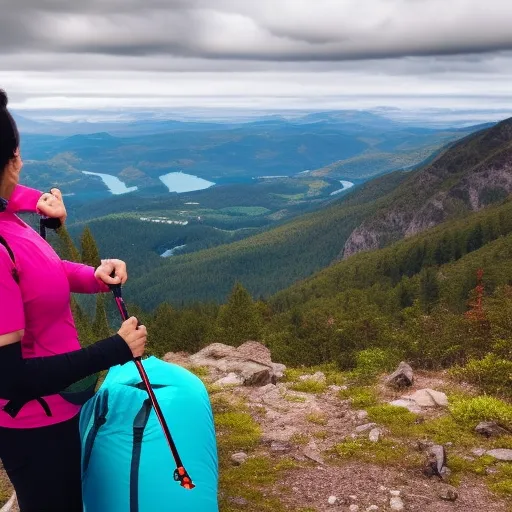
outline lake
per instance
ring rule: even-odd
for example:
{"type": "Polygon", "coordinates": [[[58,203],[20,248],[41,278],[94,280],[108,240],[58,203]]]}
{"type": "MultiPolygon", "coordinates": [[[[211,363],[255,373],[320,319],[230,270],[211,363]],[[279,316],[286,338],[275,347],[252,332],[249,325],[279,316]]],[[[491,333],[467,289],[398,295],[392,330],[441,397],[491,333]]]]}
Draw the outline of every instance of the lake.
{"type": "Polygon", "coordinates": [[[343,188],[342,188],[331,193],[330,196],[335,195],[348,189],[354,186],[354,183],[347,181],[345,181],[341,180],[340,182],[343,188]]]}
{"type": "Polygon", "coordinates": [[[175,192],[180,193],[206,189],[216,184],[215,183],[205,180],[196,176],[187,174],[182,172],[173,172],[160,176],[159,178],[169,190],[169,192],[175,192]]]}
{"type": "Polygon", "coordinates": [[[106,174],[84,171],[81,172],[84,174],[98,176],[101,178],[112,194],[116,195],[134,191],[139,187],[136,186],[132,187],[128,187],[120,180],[115,176],[106,174]]]}
{"type": "Polygon", "coordinates": [[[185,245],[176,246],[171,249],[167,250],[159,256],[164,257],[169,257],[174,255],[176,251],[178,251],[183,248],[186,247],[186,243],[185,245]]]}

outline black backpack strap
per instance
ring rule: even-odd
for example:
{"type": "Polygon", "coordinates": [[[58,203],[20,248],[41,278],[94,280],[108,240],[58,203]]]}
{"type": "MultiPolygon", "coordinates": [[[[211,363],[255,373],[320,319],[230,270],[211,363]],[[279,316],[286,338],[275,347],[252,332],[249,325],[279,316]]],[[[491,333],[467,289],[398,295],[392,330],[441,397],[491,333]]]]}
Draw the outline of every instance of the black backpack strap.
{"type": "Polygon", "coordinates": [[[130,476],[130,512],[138,512],[139,508],[138,488],[139,484],[138,478],[139,474],[140,458],[144,431],[147,424],[152,407],[151,401],[148,397],[144,402],[136,416],[133,423],[133,442],[131,463],[130,476]]]}
{"type": "Polygon", "coordinates": [[[12,275],[14,280],[19,284],[19,277],[18,272],[16,268],[16,263],[14,254],[12,250],[5,239],[0,234],[0,244],[4,246],[6,249],[13,263],[14,267],[12,271],[12,275]]]}
{"type": "Polygon", "coordinates": [[[95,404],[93,424],[88,434],[84,448],[83,471],[84,475],[88,467],[95,439],[101,426],[105,424],[107,420],[108,406],[108,390],[106,390],[100,394],[95,404]]]}

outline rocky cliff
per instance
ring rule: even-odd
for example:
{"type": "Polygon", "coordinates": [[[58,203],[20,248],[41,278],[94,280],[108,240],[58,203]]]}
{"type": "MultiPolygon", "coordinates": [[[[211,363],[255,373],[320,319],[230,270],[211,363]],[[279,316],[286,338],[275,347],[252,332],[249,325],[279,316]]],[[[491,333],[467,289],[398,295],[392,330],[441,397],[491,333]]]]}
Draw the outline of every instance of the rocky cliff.
{"type": "Polygon", "coordinates": [[[362,251],[380,248],[400,239],[414,235],[453,217],[477,210],[504,199],[512,192],[512,119],[508,119],[489,129],[483,130],[466,138],[454,145],[425,168],[412,172],[410,177],[389,197],[387,203],[374,215],[366,220],[350,234],[339,257],[345,258],[362,251]]]}

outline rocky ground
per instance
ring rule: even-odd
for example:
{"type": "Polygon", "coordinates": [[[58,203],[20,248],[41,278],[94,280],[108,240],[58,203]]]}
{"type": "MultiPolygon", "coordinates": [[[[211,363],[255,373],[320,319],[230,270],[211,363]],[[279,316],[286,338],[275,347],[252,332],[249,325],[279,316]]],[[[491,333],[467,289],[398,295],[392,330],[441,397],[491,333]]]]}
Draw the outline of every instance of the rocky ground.
{"type": "MultiPolygon", "coordinates": [[[[259,343],[249,342],[236,349],[222,344],[213,344],[196,354],[167,354],[165,360],[189,368],[202,378],[209,390],[215,414],[220,464],[220,512],[328,512],[416,511],[427,512],[512,512],[512,435],[494,423],[481,424],[479,431],[454,421],[450,413],[449,402],[460,396],[473,396],[476,390],[454,384],[443,374],[413,372],[406,365],[399,369],[391,382],[386,376],[362,384],[333,369],[288,369],[271,361],[269,351],[259,343]]],[[[12,492],[8,480],[2,475],[0,492],[4,504],[12,492]]],[[[0,511],[18,511],[15,504],[0,511]]]]}
{"type": "MultiPolygon", "coordinates": [[[[512,511],[511,501],[491,493],[485,480],[478,473],[489,475],[498,472],[497,464],[511,465],[488,456],[486,451],[499,446],[498,442],[468,431],[464,446],[457,446],[458,431],[453,431],[453,440],[440,445],[435,442],[443,433],[443,426],[429,438],[428,430],[402,436],[391,420],[381,424],[372,419],[363,404],[366,398],[357,395],[374,388],[375,404],[368,408],[373,414],[388,410],[395,404],[413,411],[418,428],[436,424],[449,416],[447,392],[458,388],[442,374],[415,373],[413,381],[401,389],[390,386],[385,376],[370,386],[359,387],[354,395],[342,374],[315,371],[311,369],[287,371],[270,361],[270,355],[264,346],[251,342],[238,349],[215,344],[190,357],[183,354],[168,354],[166,359],[193,369],[198,366],[207,370],[200,374],[209,387],[214,405],[221,399],[239,408],[242,402],[261,431],[258,443],[251,451],[231,454],[231,463],[240,469],[253,458],[267,457],[275,468],[283,460],[290,465],[263,494],[276,496],[282,510],[294,510],[303,512],[344,511],[360,512],[397,510],[431,512],[512,511]],[[426,474],[430,460],[441,472],[440,476],[426,474]],[[461,460],[468,464],[469,470],[461,465],[461,460]],[[473,468],[485,459],[481,468],[473,468]],[[435,455],[436,449],[441,451],[437,460],[435,455]]],[[[224,510],[267,510],[249,499],[237,496],[236,489],[226,489],[229,496],[224,510]]],[[[469,388],[458,386],[460,393],[475,392],[469,388]]],[[[512,451],[505,448],[500,455],[512,455],[512,451]]],[[[510,446],[508,437],[504,446],[510,446]]]]}

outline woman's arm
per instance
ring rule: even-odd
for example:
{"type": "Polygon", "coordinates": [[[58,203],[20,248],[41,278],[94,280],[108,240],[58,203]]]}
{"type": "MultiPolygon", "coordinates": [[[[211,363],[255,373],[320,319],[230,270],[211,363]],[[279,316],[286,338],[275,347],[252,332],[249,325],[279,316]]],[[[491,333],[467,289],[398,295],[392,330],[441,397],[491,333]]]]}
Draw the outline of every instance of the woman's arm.
{"type": "Polygon", "coordinates": [[[7,211],[14,213],[25,211],[23,212],[42,213],[38,210],[37,205],[39,200],[43,194],[41,191],[17,184],[8,202],[7,211]]]}
{"type": "Polygon", "coordinates": [[[67,276],[71,292],[87,294],[102,293],[110,291],[110,287],[101,280],[95,277],[95,271],[94,267],[87,265],[63,260],[62,263],[67,276]]]}
{"type": "Polygon", "coordinates": [[[0,302],[2,310],[0,317],[0,346],[0,373],[0,397],[9,400],[28,400],[58,392],[73,383],[87,376],[109,368],[114,365],[126,363],[134,357],[128,344],[119,333],[95,343],[85,348],[59,355],[26,359],[22,358],[20,339],[20,333],[25,327],[23,301],[19,287],[11,275],[12,263],[6,250],[0,247],[0,302]]]}

